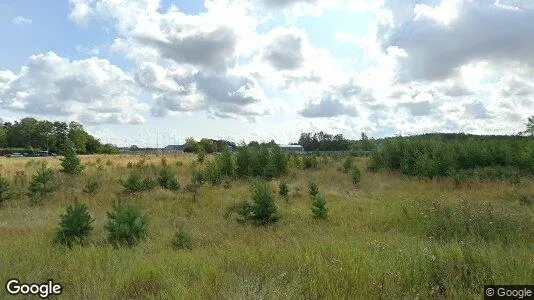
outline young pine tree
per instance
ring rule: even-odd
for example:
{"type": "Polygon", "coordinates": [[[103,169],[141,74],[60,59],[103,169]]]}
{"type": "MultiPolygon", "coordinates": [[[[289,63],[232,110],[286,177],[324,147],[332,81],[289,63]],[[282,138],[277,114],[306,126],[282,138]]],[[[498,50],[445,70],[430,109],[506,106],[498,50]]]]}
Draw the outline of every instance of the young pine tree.
{"type": "Polygon", "coordinates": [[[53,170],[49,168],[48,169],[44,163],[41,167],[33,177],[28,188],[28,195],[32,201],[37,202],[47,196],[59,189],[59,184],[55,183],[56,176],[53,170]]]}
{"type": "Polygon", "coordinates": [[[73,144],[69,143],[66,148],[64,152],[64,157],[65,158],[61,159],[62,172],[73,175],[79,175],[83,171],[84,167],[81,163],[80,159],[79,158],[76,154],[76,152],[73,144]]]}
{"type": "Polygon", "coordinates": [[[326,206],[326,200],[324,196],[322,194],[318,193],[313,197],[312,208],[312,213],[314,218],[321,219],[326,219],[328,215],[328,212],[326,206]]]}
{"type": "Polygon", "coordinates": [[[319,192],[319,190],[317,184],[314,182],[309,182],[308,186],[308,190],[310,198],[313,199],[319,192]]]}
{"type": "Polygon", "coordinates": [[[276,204],[270,191],[265,183],[261,182],[257,182],[253,187],[252,192],[252,203],[251,207],[252,211],[252,217],[254,222],[259,225],[267,225],[274,222],[278,221],[279,217],[277,213],[277,209],[276,204]]]}
{"type": "Polygon", "coordinates": [[[72,206],[68,207],[65,214],[61,216],[61,220],[57,229],[56,234],[55,242],[70,247],[75,244],[85,244],[93,229],[92,224],[94,220],[89,213],[85,204],[81,204],[77,202],[72,206]]]}
{"type": "Polygon", "coordinates": [[[108,242],[112,244],[114,247],[123,246],[133,246],[143,239],[147,236],[147,217],[140,212],[138,208],[129,204],[124,204],[121,202],[116,202],[113,207],[113,212],[107,212],[108,221],[104,228],[108,231],[108,242]]]}
{"type": "Polygon", "coordinates": [[[351,176],[352,181],[354,185],[358,185],[361,181],[361,173],[357,166],[355,166],[352,171],[351,176]]]}
{"type": "Polygon", "coordinates": [[[279,195],[283,197],[286,201],[288,201],[289,191],[288,185],[283,181],[282,180],[279,184],[279,195]]]}

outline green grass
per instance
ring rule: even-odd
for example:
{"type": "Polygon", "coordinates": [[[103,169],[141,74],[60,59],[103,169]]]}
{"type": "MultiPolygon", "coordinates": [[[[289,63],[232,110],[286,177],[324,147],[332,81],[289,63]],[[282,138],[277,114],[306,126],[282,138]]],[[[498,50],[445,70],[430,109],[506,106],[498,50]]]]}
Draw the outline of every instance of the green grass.
{"type": "MultiPolygon", "coordinates": [[[[0,207],[0,282],[16,277],[25,282],[39,282],[51,279],[63,285],[62,299],[127,299],[132,298],[179,299],[198,298],[251,299],[321,298],[332,299],[375,298],[396,299],[458,298],[480,299],[484,284],[518,284],[533,283],[532,242],[534,238],[534,207],[521,204],[520,195],[534,195],[534,182],[527,178],[514,185],[506,181],[489,182],[477,181],[457,187],[448,179],[430,180],[404,177],[393,173],[362,173],[361,183],[355,188],[349,175],[338,171],[340,162],[320,162],[318,170],[291,170],[283,179],[290,189],[288,202],[277,194],[279,180],[270,181],[269,187],[275,195],[280,221],[264,227],[240,224],[227,211],[241,201],[250,199],[250,182],[245,180],[233,181],[230,188],[203,184],[196,200],[187,191],[173,192],[159,188],[136,195],[124,195],[118,179],[131,173],[126,164],[139,162],[139,157],[112,156],[108,157],[82,157],[84,163],[91,162],[81,178],[71,178],[61,173],[62,189],[33,207],[22,191],[28,184],[14,184],[16,171],[24,170],[29,178],[36,169],[24,159],[0,159],[0,172],[15,188],[15,196],[0,207]],[[115,249],[106,242],[106,214],[118,197],[135,205],[148,217],[148,236],[135,247],[115,249]],[[62,247],[52,243],[60,216],[76,199],[86,204],[94,220],[94,231],[87,246],[62,247]],[[311,203],[307,191],[309,181],[315,181],[327,199],[329,216],[327,220],[316,220],[310,215],[311,203]],[[173,247],[174,234],[181,228],[191,237],[191,250],[173,247]],[[96,179],[102,184],[95,196],[83,192],[88,178],[96,179]]],[[[193,155],[166,158],[182,186],[190,181],[193,155]]],[[[143,172],[156,178],[159,168],[159,158],[147,157],[143,172]]],[[[50,167],[59,170],[59,161],[47,158],[50,167]]],[[[360,170],[365,170],[366,159],[355,161],[360,170]]]]}

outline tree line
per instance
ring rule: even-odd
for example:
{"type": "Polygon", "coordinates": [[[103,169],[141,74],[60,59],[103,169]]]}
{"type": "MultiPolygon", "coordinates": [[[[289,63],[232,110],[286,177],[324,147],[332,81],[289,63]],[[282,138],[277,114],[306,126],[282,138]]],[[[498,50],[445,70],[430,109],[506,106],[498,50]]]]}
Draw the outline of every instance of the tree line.
{"type": "Polygon", "coordinates": [[[69,145],[73,146],[77,153],[84,154],[102,153],[106,154],[117,153],[119,148],[111,144],[104,144],[94,137],[85,131],[82,124],[75,122],[66,123],[57,121],[53,122],[46,120],[37,120],[33,118],[24,118],[19,121],[11,122],[2,122],[0,119],[0,148],[22,148],[30,150],[47,150],[51,153],[63,154],[69,145]]]}
{"type": "Polygon", "coordinates": [[[332,135],[322,131],[317,133],[301,133],[300,137],[297,144],[302,146],[305,151],[372,151],[376,146],[376,141],[373,139],[369,139],[366,133],[361,133],[361,140],[351,140],[347,139],[341,134],[332,135]]]}

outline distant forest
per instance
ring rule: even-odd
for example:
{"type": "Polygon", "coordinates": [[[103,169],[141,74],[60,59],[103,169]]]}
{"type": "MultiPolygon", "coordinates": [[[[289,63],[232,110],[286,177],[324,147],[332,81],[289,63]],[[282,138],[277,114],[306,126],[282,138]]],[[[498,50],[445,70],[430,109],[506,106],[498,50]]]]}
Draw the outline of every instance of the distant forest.
{"type": "Polygon", "coordinates": [[[69,145],[75,148],[76,152],[82,154],[91,154],[98,153],[107,154],[118,153],[118,148],[111,144],[103,144],[96,138],[86,132],[81,124],[76,122],[53,122],[46,120],[37,120],[33,118],[24,118],[19,121],[12,122],[0,122],[0,148],[13,148],[34,149],[47,150],[51,153],[62,154],[69,145]]]}

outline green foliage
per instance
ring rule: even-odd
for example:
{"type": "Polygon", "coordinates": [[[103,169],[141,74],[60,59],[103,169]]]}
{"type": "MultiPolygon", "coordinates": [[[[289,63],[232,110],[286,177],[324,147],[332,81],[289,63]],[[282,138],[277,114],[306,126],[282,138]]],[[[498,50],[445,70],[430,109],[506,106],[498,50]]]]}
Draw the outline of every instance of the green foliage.
{"type": "Polygon", "coordinates": [[[161,170],[157,179],[159,186],[166,189],[173,191],[177,191],[180,189],[180,185],[177,179],[172,172],[169,167],[165,164],[163,164],[163,168],[161,170]]]}
{"type": "Polygon", "coordinates": [[[249,221],[257,225],[262,225],[264,226],[275,222],[279,220],[279,216],[277,213],[277,207],[271,192],[267,187],[266,183],[258,181],[252,186],[252,203],[244,202],[240,205],[238,213],[239,215],[238,222],[244,222],[249,221]]]}
{"type": "Polygon", "coordinates": [[[192,249],[192,241],[191,236],[184,231],[181,227],[178,232],[177,231],[172,242],[173,247],[177,249],[192,249]]]}
{"type": "Polygon", "coordinates": [[[279,195],[283,197],[286,201],[288,200],[289,192],[288,184],[283,181],[282,180],[279,184],[279,195]]]}
{"type": "Polygon", "coordinates": [[[307,155],[303,157],[303,168],[306,169],[318,169],[318,162],[316,157],[312,155],[307,155]]]}
{"type": "Polygon", "coordinates": [[[64,152],[64,157],[65,158],[61,159],[62,172],[73,175],[77,175],[81,174],[84,168],[79,158],[76,154],[73,143],[69,143],[64,152]]]}
{"type": "Polygon", "coordinates": [[[55,173],[52,169],[48,168],[43,164],[41,167],[33,177],[28,188],[28,196],[34,201],[38,201],[51,194],[59,189],[60,185],[55,182],[56,177],[55,173]]]}
{"type": "MultiPolygon", "coordinates": [[[[456,170],[473,170],[477,168],[492,168],[511,167],[526,173],[534,173],[534,140],[518,137],[499,138],[495,137],[481,138],[465,137],[458,135],[451,139],[443,137],[426,136],[389,138],[383,141],[371,156],[369,168],[372,172],[383,169],[400,172],[405,175],[426,177],[431,178],[437,176],[456,176],[456,170]]],[[[513,181],[517,181],[517,173],[511,177],[513,181]]]]}
{"type": "Polygon", "coordinates": [[[204,150],[200,150],[197,156],[197,160],[199,163],[203,163],[205,160],[206,156],[206,152],[204,150]]]}
{"type": "Polygon", "coordinates": [[[216,185],[220,184],[222,177],[221,172],[219,168],[215,162],[208,162],[204,171],[206,181],[215,186],[216,185]]]}
{"type": "Polygon", "coordinates": [[[278,145],[273,142],[269,142],[271,143],[253,144],[246,146],[239,146],[235,164],[235,169],[238,176],[243,177],[253,176],[258,177],[262,177],[266,179],[270,179],[278,177],[287,172],[288,168],[288,160],[287,156],[278,145]]]}
{"type": "Polygon", "coordinates": [[[7,200],[11,198],[11,191],[9,182],[4,178],[2,177],[0,177],[0,206],[3,203],[7,200]]]}
{"type": "Polygon", "coordinates": [[[6,122],[0,125],[0,147],[5,148],[24,148],[27,150],[37,149],[44,150],[48,150],[52,153],[64,154],[66,147],[70,141],[75,150],[80,153],[100,153],[103,146],[99,141],[85,131],[81,124],[74,122],[68,124],[64,122],[53,122],[46,120],[37,120],[33,118],[24,118],[19,121],[11,122],[6,122]]]}
{"type": "Polygon", "coordinates": [[[525,135],[530,136],[534,136],[534,115],[530,117],[529,117],[527,122],[526,125],[526,130],[524,132],[525,135]]]}
{"type": "Polygon", "coordinates": [[[528,206],[531,206],[533,201],[531,196],[524,194],[522,195],[520,195],[519,200],[520,204],[528,206]]]}
{"type": "Polygon", "coordinates": [[[141,178],[141,176],[138,172],[134,171],[129,174],[129,175],[125,181],[121,180],[121,184],[125,193],[138,193],[150,190],[155,187],[155,182],[149,177],[141,178]]]}
{"type": "Polygon", "coordinates": [[[354,166],[352,170],[351,175],[352,182],[354,185],[358,185],[361,181],[361,173],[358,167],[356,166],[354,166]]]}
{"type": "Polygon", "coordinates": [[[345,151],[349,150],[350,146],[350,142],[344,138],[342,134],[332,135],[326,133],[322,131],[318,133],[301,133],[298,143],[300,145],[304,148],[305,151],[345,151]]]}
{"type": "Polygon", "coordinates": [[[328,215],[328,211],[326,207],[326,199],[321,193],[317,193],[313,198],[312,203],[312,213],[314,218],[321,219],[326,219],[328,215]]]}
{"type": "Polygon", "coordinates": [[[225,149],[218,157],[217,155],[216,161],[217,167],[221,175],[226,178],[232,178],[235,176],[236,168],[235,162],[232,156],[232,155],[228,149],[225,149]]]}
{"type": "Polygon", "coordinates": [[[314,182],[309,182],[308,187],[308,192],[311,199],[313,199],[319,192],[318,185],[314,182]]]}
{"type": "Polygon", "coordinates": [[[341,167],[341,171],[344,173],[349,173],[353,165],[353,158],[349,156],[349,157],[346,158],[341,167]]]}
{"type": "Polygon", "coordinates": [[[104,228],[107,230],[109,243],[116,247],[121,246],[133,246],[143,239],[147,236],[147,216],[140,213],[139,209],[132,205],[122,203],[120,200],[113,204],[113,211],[107,213],[108,221],[104,228]]]}
{"type": "Polygon", "coordinates": [[[94,179],[89,179],[86,183],[84,188],[84,192],[90,195],[94,195],[93,196],[97,194],[101,187],[101,185],[100,181],[97,180],[93,178],[94,179]]]}
{"type": "Polygon", "coordinates": [[[94,220],[89,213],[86,205],[77,202],[72,206],[68,207],[65,214],[61,215],[61,220],[57,229],[56,232],[55,242],[70,247],[75,244],[85,244],[93,229],[92,224],[94,220]]]}

